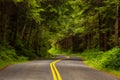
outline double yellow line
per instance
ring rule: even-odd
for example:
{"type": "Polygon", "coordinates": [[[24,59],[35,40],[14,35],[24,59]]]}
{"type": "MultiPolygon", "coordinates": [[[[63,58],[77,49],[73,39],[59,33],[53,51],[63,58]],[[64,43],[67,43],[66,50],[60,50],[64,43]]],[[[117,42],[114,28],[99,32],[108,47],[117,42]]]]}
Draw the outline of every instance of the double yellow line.
{"type": "MultiPolygon", "coordinates": [[[[60,60],[64,60],[62,59],[57,59],[59,60],[56,60],[50,63],[50,66],[53,77],[53,80],[62,80],[62,78],[56,66],[55,65],[56,63],[62,61],[60,60]]],[[[71,58],[67,56],[68,57],[64,58],[65,60],[67,58],[71,58]]]]}

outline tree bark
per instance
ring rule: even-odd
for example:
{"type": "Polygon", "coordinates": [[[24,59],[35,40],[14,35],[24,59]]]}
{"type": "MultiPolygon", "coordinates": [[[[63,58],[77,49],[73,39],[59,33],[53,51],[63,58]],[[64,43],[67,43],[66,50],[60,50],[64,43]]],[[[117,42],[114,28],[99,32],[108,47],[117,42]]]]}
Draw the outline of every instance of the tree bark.
{"type": "Polygon", "coordinates": [[[118,47],[119,45],[119,0],[117,1],[117,5],[116,16],[116,20],[115,31],[115,47],[118,47]]]}
{"type": "Polygon", "coordinates": [[[104,50],[105,52],[108,48],[108,43],[107,45],[108,38],[107,33],[104,33],[104,50]]]}

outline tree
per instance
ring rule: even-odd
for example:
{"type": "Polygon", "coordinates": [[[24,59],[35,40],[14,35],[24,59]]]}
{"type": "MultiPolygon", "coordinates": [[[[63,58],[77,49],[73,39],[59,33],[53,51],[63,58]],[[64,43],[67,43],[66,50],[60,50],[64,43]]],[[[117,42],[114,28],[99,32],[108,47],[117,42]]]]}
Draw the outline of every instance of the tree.
{"type": "Polygon", "coordinates": [[[115,32],[115,46],[118,47],[119,45],[119,0],[117,0],[117,4],[116,9],[117,7],[116,12],[116,19],[115,32]]]}

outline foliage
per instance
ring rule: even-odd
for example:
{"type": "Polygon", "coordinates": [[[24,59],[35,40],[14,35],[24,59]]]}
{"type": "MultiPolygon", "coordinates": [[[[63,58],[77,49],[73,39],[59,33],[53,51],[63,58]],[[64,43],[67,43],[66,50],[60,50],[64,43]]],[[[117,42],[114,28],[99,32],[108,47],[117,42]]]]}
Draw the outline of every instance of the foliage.
{"type": "Polygon", "coordinates": [[[101,56],[105,53],[103,51],[95,50],[90,51],[92,50],[88,50],[84,51],[81,55],[81,57],[83,57],[85,59],[86,63],[95,67],[100,68],[101,68],[101,64],[100,61],[103,56],[101,56]]]}
{"type": "Polygon", "coordinates": [[[29,60],[26,58],[28,57],[19,56],[17,55],[14,49],[8,48],[7,48],[0,46],[0,54],[1,52],[0,57],[0,65],[1,63],[0,68],[7,66],[5,65],[13,64],[15,62],[21,62],[29,60]]]}
{"type": "MultiPolygon", "coordinates": [[[[24,57],[22,56],[27,57],[30,59],[34,59],[38,57],[37,56],[34,52],[34,51],[26,49],[24,44],[19,40],[18,39],[15,47],[16,52],[18,56],[21,56],[24,57]]],[[[22,59],[22,58],[21,57],[21,59],[22,59]]]]}
{"type": "Polygon", "coordinates": [[[120,61],[119,56],[119,52],[120,48],[114,48],[108,51],[102,52],[104,51],[94,50],[85,50],[84,52],[80,53],[71,53],[67,55],[71,56],[69,55],[73,56],[77,56],[83,59],[84,59],[84,63],[85,63],[90,66],[90,67],[95,68],[98,70],[102,70],[103,71],[108,72],[117,76],[119,76],[120,72],[120,68],[119,65],[120,67],[119,63],[120,61]]]}
{"type": "Polygon", "coordinates": [[[119,64],[120,60],[120,57],[119,59],[120,53],[120,48],[114,48],[110,50],[105,52],[98,51],[94,51],[88,50],[82,53],[81,56],[82,57],[85,59],[86,63],[93,67],[97,68],[101,70],[106,70],[110,72],[115,74],[119,74],[119,72],[118,72],[120,69],[120,62],[119,64]]]}
{"type": "Polygon", "coordinates": [[[94,50],[86,50],[80,55],[85,56],[85,59],[88,60],[92,60],[96,58],[100,58],[102,56],[103,52],[104,51],[94,50]]]}
{"type": "Polygon", "coordinates": [[[103,56],[101,60],[100,60],[102,67],[110,69],[119,70],[120,70],[120,48],[113,48],[113,49],[106,52],[101,56],[103,56]]]}
{"type": "Polygon", "coordinates": [[[54,47],[53,47],[47,51],[52,55],[68,55],[72,54],[71,50],[64,50],[58,49],[54,47]]]}
{"type": "Polygon", "coordinates": [[[62,54],[64,52],[61,50],[59,50],[54,47],[52,47],[52,48],[48,50],[49,53],[53,55],[62,54]]]}

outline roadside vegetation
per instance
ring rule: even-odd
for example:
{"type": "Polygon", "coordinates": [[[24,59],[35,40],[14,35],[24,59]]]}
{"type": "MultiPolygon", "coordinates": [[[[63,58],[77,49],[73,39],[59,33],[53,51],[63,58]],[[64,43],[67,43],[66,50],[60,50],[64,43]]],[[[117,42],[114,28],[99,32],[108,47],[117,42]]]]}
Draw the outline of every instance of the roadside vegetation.
{"type": "Polygon", "coordinates": [[[6,47],[8,48],[1,46],[0,47],[0,69],[6,66],[11,64],[23,62],[28,61],[28,58],[23,56],[19,56],[17,55],[15,50],[10,47],[6,47]]]}
{"type": "Polygon", "coordinates": [[[84,51],[80,56],[85,59],[85,63],[94,68],[96,68],[100,70],[106,71],[112,74],[114,74],[118,76],[120,76],[120,48],[114,48],[108,51],[102,52],[104,51],[97,51],[93,50],[95,51],[88,50],[84,51]]]}

